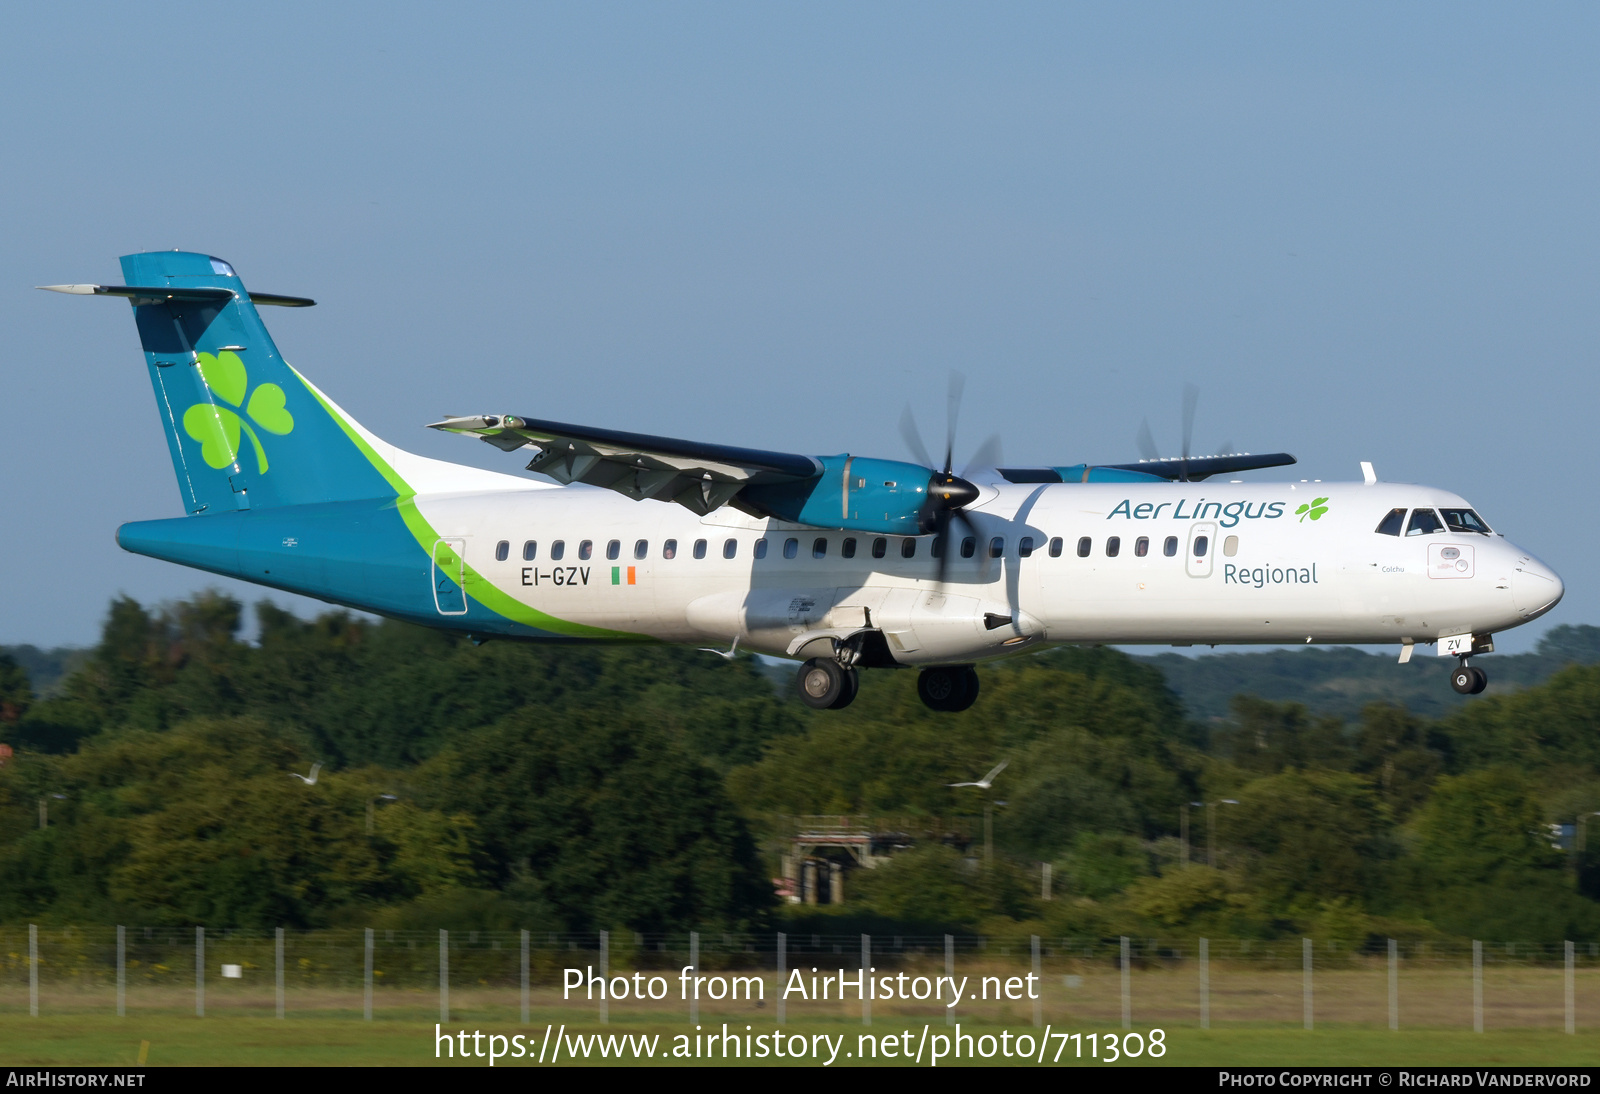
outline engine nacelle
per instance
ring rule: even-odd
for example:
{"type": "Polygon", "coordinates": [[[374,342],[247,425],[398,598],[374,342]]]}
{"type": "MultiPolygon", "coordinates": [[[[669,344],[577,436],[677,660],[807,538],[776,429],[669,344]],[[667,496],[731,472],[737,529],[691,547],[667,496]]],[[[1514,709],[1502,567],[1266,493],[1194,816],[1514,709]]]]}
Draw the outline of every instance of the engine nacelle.
{"type": "Polygon", "coordinates": [[[928,487],[933,476],[929,469],[914,463],[843,455],[818,458],[825,468],[820,477],[802,482],[744,488],[741,499],[779,519],[827,528],[914,537],[931,531],[928,487]]]}

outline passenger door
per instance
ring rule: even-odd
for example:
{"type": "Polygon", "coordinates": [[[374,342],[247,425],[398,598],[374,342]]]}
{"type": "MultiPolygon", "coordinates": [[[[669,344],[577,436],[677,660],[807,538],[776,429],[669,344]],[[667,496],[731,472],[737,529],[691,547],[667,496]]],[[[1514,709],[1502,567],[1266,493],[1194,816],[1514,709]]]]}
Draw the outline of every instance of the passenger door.
{"type": "Polygon", "coordinates": [[[434,545],[432,555],[432,580],[434,603],[439,614],[447,616],[464,615],[468,610],[464,591],[465,577],[465,540],[458,538],[440,538],[434,545]]]}

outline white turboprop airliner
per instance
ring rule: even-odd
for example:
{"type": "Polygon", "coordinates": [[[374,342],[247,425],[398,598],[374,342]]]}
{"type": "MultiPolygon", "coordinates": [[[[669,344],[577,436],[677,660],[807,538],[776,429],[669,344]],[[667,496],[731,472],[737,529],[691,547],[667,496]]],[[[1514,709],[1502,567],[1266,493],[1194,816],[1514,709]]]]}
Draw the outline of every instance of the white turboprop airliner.
{"type": "Polygon", "coordinates": [[[918,667],[920,697],[933,710],[965,710],[978,696],[977,662],[1056,644],[1399,643],[1403,662],[1420,642],[1456,659],[1452,687],[1481,693],[1487,678],[1468,658],[1492,650],[1492,635],[1545,614],[1564,594],[1558,575],[1490,528],[1461,496],[1429,487],[1378,483],[1366,464],[1363,482],[1250,484],[1211,477],[1295,462],[1287,454],[1217,456],[1050,468],[970,467],[960,475],[922,463],[749,450],[502,415],[448,418],[433,427],[477,436],[565,486],[416,457],[377,439],[280,358],[255,305],[309,306],[307,299],[247,292],[227,262],[196,253],[160,252],[124,257],[125,285],[58,285],[51,290],[131,301],[188,517],[124,524],[117,535],[124,549],[378,613],[490,639],[709,642],[800,660],[798,695],[817,709],[847,706],[863,668],[918,667]]]}

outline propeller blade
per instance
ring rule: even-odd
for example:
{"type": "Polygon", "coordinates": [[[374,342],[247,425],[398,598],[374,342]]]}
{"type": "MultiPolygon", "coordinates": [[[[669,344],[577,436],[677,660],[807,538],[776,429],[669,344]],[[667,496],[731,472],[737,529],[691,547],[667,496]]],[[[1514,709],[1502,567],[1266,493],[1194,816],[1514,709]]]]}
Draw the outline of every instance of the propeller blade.
{"type": "Polygon", "coordinates": [[[1160,460],[1159,451],[1154,441],[1147,418],[1142,421],[1136,437],[1136,443],[1142,457],[1148,460],[1160,460]]]}
{"type": "Polygon", "coordinates": [[[934,548],[937,561],[936,574],[936,584],[941,590],[945,584],[950,556],[950,530],[954,514],[949,510],[942,510],[936,517],[936,534],[934,548]]]}
{"type": "Polygon", "coordinates": [[[947,443],[943,470],[945,475],[951,475],[953,466],[953,447],[960,407],[965,385],[965,375],[952,369],[949,380],[947,414],[947,443]]]}
{"type": "Polygon", "coordinates": [[[1186,383],[1183,390],[1182,413],[1183,417],[1182,450],[1182,458],[1188,459],[1192,453],[1192,444],[1193,428],[1199,394],[1199,388],[1192,384],[1186,383]]]}
{"type": "Polygon", "coordinates": [[[903,412],[900,422],[901,435],[908,448],[919,463],[931,469],[933,465],[931,457],[920,435],[911,407],[907,404],[903,412]]]}
{"type": "Polygon", "coordinates": [[[962,479],[970,478],[973,472],[981,470],[991,470],[997,468],[1003,460],[1001,435],[997,433],[987,438],[969,460],[961,474],[962,479]]]}

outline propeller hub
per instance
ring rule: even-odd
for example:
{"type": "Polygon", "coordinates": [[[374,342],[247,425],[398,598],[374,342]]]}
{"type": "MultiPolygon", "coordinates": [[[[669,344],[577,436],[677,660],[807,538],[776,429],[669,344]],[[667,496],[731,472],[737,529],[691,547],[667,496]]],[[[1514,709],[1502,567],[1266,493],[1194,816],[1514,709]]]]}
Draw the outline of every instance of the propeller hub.
{"type": "Polygon", "coordinates": [[[946,471],[936,473],[932,476],[929,486],[929,495],[933,510],[952,511],[962,509],[978,501],[981,496],[979,489],[967,480],[946,471]]]}

